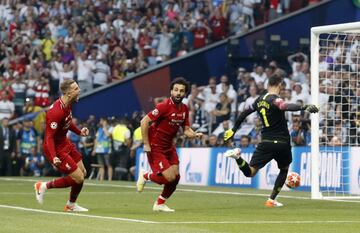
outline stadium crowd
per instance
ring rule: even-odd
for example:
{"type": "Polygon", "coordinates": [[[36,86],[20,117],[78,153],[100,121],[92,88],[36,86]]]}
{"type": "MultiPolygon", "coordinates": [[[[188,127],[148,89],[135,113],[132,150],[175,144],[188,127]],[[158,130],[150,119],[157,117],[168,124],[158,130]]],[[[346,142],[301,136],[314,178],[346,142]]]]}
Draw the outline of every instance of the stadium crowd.
{"type": "MultiPolygon", "coordinates": [[[[0,175],[55,175],[56,171],[44,160],[41,147],[44,129],[44,107],[48,106],[58,96],[59,84],[66,79],[76,79],[84,92],[117,80],[121,80],[134,73],[160,63],[236,34],[243,33],[258,25],[317,1],[269,0],[271,1],[253,0],[216,1],[206,0],[163,1],[159,0],[115,1],[39,1],[1,0],[0,5],[0,100],[0,148],[3,152],[0,157],[0,175]],[[28,117],[12,126],[8,126],[9,119],[29,113],[28,117]]],[[[199,141],[190,141],[180,136],[176,142],[178,146],[225,146],[222,139],[223,131],[231,126],[231,120],[265,90],[267,77],[275,73],[284,75],[286,83],[282,96],[286,101],[309,103],[309,87],[310,83],[309,62],[306,54],[298,53],[288,58],[292,70],[287,73],[273,61],[267,64],[255,64],[252,71],[239,67],[236,81],[231,84],[227,76],[209,78],[209,84],[205,86],[192,85],[190,95],[185,100],[191,110],[191,127],[208,135],[199,141]]],[[[139,122],[144,113],[135,112],[131,118],[96,119],[91,115],[87,121],[74,123],[90,128],[90,136],[84,139],[72,134],[68,135],[82,152],[88,171],[99,169],[99,179],[131,179],[134,174],[134,150],[141,145],[141,134],[139,130],[139,122]]],[[[288,116],[290,129],[294,145],[306,145],[310,142],[309,123],[308,115],[302,111],[288,116]]],[[[254,114],[239,131],[234,142],[242,147],[256,146],[260,136],[259,127],[261,123],[254,114]]],[[[326,72],[321,78],[325,87],[333,85],[327,78],[326,72]]],[[[330,63],[326,56],[334,56],[330,52],[324,55],[324,62],[330,63]]],[[[339,106],[339,101],[334,97],[333,101],[339,106]]],[[[323,92],[330,91],[330,87],[323,92]]],[[[339,59],[339,55],[333,59],[339,59]]]]}

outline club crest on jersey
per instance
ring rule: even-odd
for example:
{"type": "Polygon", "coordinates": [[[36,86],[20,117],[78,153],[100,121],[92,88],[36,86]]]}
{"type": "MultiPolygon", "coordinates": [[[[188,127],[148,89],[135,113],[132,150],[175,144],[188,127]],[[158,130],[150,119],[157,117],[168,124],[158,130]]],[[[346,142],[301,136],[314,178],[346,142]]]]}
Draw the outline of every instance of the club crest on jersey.
{"type": "Polygon", "coordinates": [[[57,123],[55,122],[51,122],[50,125],[51,130],[52,129],[56,129],[57,127],[57,123]]]}
{"type": "Polygon", "coordinates": [[[153,117],[154,116],[157,116],[159,113],[158,109],[154,109],[152,112],[153,117]]]}

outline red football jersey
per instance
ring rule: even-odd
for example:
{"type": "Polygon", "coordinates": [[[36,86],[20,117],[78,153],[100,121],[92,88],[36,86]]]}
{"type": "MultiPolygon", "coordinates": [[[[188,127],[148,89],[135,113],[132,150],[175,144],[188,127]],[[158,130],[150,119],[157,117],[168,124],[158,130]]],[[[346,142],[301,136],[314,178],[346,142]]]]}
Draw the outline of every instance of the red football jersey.
{"type": "Polygon", "coordinates": [[[156,105],[156,108],[152,111],[148,113],[148,117],[154,122],[150,127],[149,132],[149,139],[152,146],[156,146],[167,147],[172,146],[174,139],[180,127],[189,126],[189,114],[188,107],[184,104],[179,104],[178,106],[173,102],[171,98],[167,98],[162,102],[156,105]]]}
{"type": "Polygon", "coordinates": [[[65,146],[66,144],[70,143],[66,136],[69,129],[80,136],[81,131],[72,123],[72,113],[71,106],[66,107],[60,98],[54,102],[50,107],[46,114],[46,125],[44,141],[44,147],[47,148],[43,150],[48,152],[50,154],[46,154],[46,156],[51,162],[56,155],[57,157],[56,151],[61,148],[65,146]]]}

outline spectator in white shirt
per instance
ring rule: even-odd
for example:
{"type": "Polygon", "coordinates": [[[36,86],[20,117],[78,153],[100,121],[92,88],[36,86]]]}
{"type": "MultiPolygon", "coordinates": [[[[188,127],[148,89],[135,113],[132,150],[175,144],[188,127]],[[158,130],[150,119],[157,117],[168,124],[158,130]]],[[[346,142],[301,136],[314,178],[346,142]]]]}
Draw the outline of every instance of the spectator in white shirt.
{"type": "Polygon", "coordinates": [[[95,64],[95,70],[94,75],[93,88],[96,88],[107,84],[111,76],[110,67],[107,65],[105,60],[103,59],[99,59],[101,60],[97,60],[95,64]]]}
{"type": "Polygon", "coordinates": [[[15,106],[13,102],[9,101],[8,96],[4,91],[1,95],[0,106],[0,120],[4,119],[2,118],[7,118],[12,119],[14,115],[15,107],[15,106]]]}
{"type": "MultiPolygon", "coordinates": [[[[228,83],[229,83],[229,80],[227,76],[226,75],[222,75],[220,79],[220,83],[218,84],[217,84],[216,88],[216,92],[218,93],[222,93],[223,91],[223,86],[227,84],[228,83]]],[[[229,84],[229,90],[230,89],[234,90],[233,85],[231,84],[229,84]]]]}
{"type": "Polygon", "coordinates": [[[266,83],[265,82],[267,78],[267,75],[265,74],[264,69],[262,66],[256,66],[255,71],[254,71],[250,74],[254,79],[257,84],[260,82],[266,83]]]}
{"type": "Polygon", "coordinates": [[[11,87],[13,90],[15,95],[13,101],[13,102],[15,106],[15,110],[17,115],[22,115],[22,111],[25,101],[26,91],[27,87],[26,85],[23,81],[20,75],[15,78],[15,82],[11,85],[11,87]]]}
{"type": "Polygon", "coordinates": [[[296,103],[297,100],[302,100],[304,104],[308,104],[310,95],[304,91],[302,86],[301,83],[295,83],[293,89],[291,100],[292,103],[296,103]]]}
{"type": "Polygon", "coordinates": [[[66,80],[73,80],[75,76],[75,67],[69,64],[65,63],[63,66],[63,70],[58,72],[59,80],[59,89],[60,91],[60,87],[61,83],[65,81],[66,80]]]}
{"type": "MultiPolygon", "coordinates": [[[[252,105],[258,97],[257,90],[257,86],[255,85],[251,85],[249,89],[250,96],[243,102],[239,105],[239,109],[238,109],[240,113],[244,111],[244,110],[252,105]]],[[[257,113],[255,112],[251,114],[246,118],[246,122],[248,123],[255,124],[255,120],[257,117],[257,113]]]]}
{"type": "Polygon", "coordinates": [[[89,60],[87,57],[86,51],[79,56],[77,58],[77,73],[78,83],[82,92],[84,93],[88,91],[92,90],[93,80],[93,71],[96,69],[95,64],[93,60],[89,60]]]}
{"type": "Polygon", "coordinates": [[[202,88],[202,94],[204,97],[204,110],[208,113],[209,113],[215,110],[217,102],[219,98],[219,94],[221,93],[216,92],[216,77],[211,77],[209,80],[209,85],[205,87],[200,87],[201,90],[202,88]]]}
{"type": "Polygon", "coordinates": [[[162,61],[166,60],[170,57],[171,53],[171,49],[173,34],[169,32],[169,29],[167,25],[163,25],[162,29],[161,30],[161,34],[158,35],[159,43],[157,49],[157,54],[163,58],[162,61]]]}

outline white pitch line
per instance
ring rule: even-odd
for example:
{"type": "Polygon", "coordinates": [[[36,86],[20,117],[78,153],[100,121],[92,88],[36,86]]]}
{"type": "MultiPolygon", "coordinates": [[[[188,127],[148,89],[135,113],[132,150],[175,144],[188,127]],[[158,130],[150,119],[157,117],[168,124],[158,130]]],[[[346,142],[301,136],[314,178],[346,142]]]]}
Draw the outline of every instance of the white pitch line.
{"type": "Polygon", "coordinates": [[[349,223],[360,223],[360,221],[351,221],[347,220],[341,221],[343,220],[335,221],[337,220],[331,221],[326,221],[328,220],[320,221],[322,220],[314,221],[309,221],[303,220],[305,221],[233,221],[235,222],[227,221],[213,221],[215,222],[208,221],[200,222],[202,221],[197,221],[191,222],[193,221],[177,222],[160,222],[158,223],[165,224],[325,224],[330,224],[349,223]]]}
{"type": "Polygon", "coordinates": [[[180,222],[168,221],[164,222],[143,220],[139,219],[134,219],[115,217],[111,217],[95,215],[91,215],[65,212],[49,211],[38,209],[28,208],[16,206],[0,205],[0,208],[14,209],[16,210],[48,214],[69,216],[84,217],[82,218],[101,219],[118,221],[127,222],[141,223],[148,224],[170,224],[174,225],[181,224],[236,224],[339,224],[344,223],[342,224],[349,223],[349,224],[356,223],[360,223],[360,221],[340,220],[327,220],[305,221],[307,220],[301,221],[243,221],[186,221],[180,222]]]}
{"type": "Polygon", "coordinates": [[[42,213],[46,214],[63,215],[68,215],[82,217],[90,218],[101,219],[113,220],[129,222],[146,223],[151,223],[153,224],[158,222],[144,220],[134,219],[125,218],[111,217],[104,216],[90,215],[76,213],[62,212],[53,211],[49,211],[38,209],[28,208],[16,206],[4,205],[0,205],[0,208],[4,208],[11,209],[20,210],[24,211],[42,213]]]}
{"type": "MultiPolygon", "coordinates": [[[[177,191],[188,192],[198,193],[213,194],[230,195],[245,196],[249,196],[268,197],[268,194],[250,193],[244,193],[236,192],[224,191],[204,190],[192,189],[178,188],[177,191]]],[[[125,188],[135,189],[135,185],[128,185],[108,184],[107,184],[86,183],[86,186],[108,187],[112,187],[125,188]]],[[[35,182],[39,180],[36,180],[32,179],[12,178],[0,178],[0,180],[10,181],[14,181],[35,182]]],[[[292,196],[286,195],[281,195],[280,193],[279,197],[281,198],[296,199],[307,200],[311,200],[311,198],[309,197],[292,196]]],[[[360,200],[350,200],[330,199],[332,200],[327,199],[321,201],[325,201],[343,202],[352,203],[360,203],[360,200]]],[[[162,190],[162,187],[151,187],[147,186],[146,189],[149,190],[162,190]]]]}
{"type": "MultiPolygon", "coordinates": [[[[198,193],[215,194],[232,195],[247,196],[251,196],[268,197],[268,194],[243,193],[237,192],[222,191],[206,190],[191,189],[181,188],[177,188],[177,191],[188,192],[198,193]]],[[[135,185],[128,185],[108,184],[101,184],[89,183],[85,183],[86,186],[105,187],[112,187],[125,188],[136,189],[135,185]]],[[[16,181],[33,182],[37,182],[38,180],[29,179],[15,178],[0,178],[0,180],[11,181],[16,181]]],[[[304,199],[308,200],[311,198],[307,197],[288,196],[286,195],[279,195],[279,197],[293,199],[304,199]]],[[[151,187],[147,186],[145,190],[161,190],[164,188],[160,187],[151,187]]]]}
{"type": "MultiPolygon", "coordinates": [[[[87,191],[81,194],[84,195],[97,195],[101,194],[104,195],[125,194],[131,194],[135,193],[133,191],[123,192],[106,192],[108,191],[100,192],[102,191],[98,192],[87,191]]],[[[33,196],[35,194],[32,192],[0,192],[0,196],[13,195],[29,195],[33,196]]],[[[69,192],[59,191],[55,191],[57,192],[47,192],[46,195],[54,195],[65,194],[69,194],[69,192]]],[[[146,192],[149,193],[158,193],[153,191],[154,192],[146,192]]]]}

